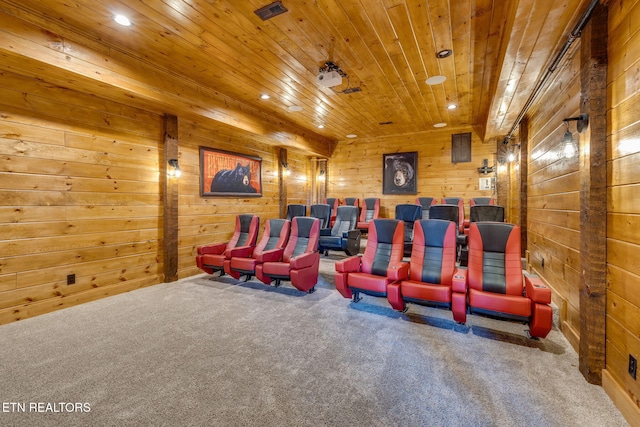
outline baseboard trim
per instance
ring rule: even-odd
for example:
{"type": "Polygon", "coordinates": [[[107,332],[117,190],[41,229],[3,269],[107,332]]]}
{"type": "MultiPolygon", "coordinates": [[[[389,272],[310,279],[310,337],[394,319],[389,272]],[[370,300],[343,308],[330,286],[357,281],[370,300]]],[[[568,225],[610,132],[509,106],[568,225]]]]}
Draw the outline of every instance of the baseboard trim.
{"type": "Polygon", "coordinates": [[[640,409],[637,404],[633,401],[629,395],[611,375],[605,368],[602,372],[602,387],[614,404],[619,410],[631,427],[640,427],[640,409]]]}

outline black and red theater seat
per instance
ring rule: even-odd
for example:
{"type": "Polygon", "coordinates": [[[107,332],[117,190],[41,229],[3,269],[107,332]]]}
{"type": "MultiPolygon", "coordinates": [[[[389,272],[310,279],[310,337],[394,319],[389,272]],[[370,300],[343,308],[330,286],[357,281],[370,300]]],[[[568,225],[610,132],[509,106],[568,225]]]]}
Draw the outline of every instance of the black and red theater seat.
{"type": "Polygon", "coordinates": [[[236,247],[230,251],[230,259],[224,261],[224,269],[227,274],[237,279],[244,276],[247,281],[255,275],[255,266],[265,261],[262,256],[264,252],[274,249],[281,249],[285,247],[289,236],[291,222],[283,219],[269,219],[265,224],[264,230],[261,238],[259,242],[255,247],[249,246],[236,247]]]}
{"type": "Polygon", "coordinates": [[[413,245],[408,279],[395,282],[389,285],[387,298],[393,308],[400,311],[405,311],[407,302],[430,305],[441,306],[452,310],[454,320],[461,323],[466,322],[466,270],[456,269],[456,230],[454,222],[444,220],[430,219],[415,221],[413,245]]]}
{"type": "Polygon", "coordinates": [[[476,197],[470,199],[470,206],[481,205],[495,205],[495,201],[494,198],[490,197],[476,197]]]}
{"type": "Polygon", "coordinates": [[[529,323],[529,336],[536,338],[545,338],[552,327],[551,292],[538,277],[523,276],[520,254],[520,227],[512,224],[493,222],[475,222],[470,225],[469,238],[469,258],[467,275],[468,305],[471,313],[485,314],[529,323]]]}
{"type": "Polygon", "coordinates": [[[217,243],[209,245],[200,246],[197,248],[196,263],[198,268],[212,275],[215,271],[220,271],[224,276],[224,261],[230,258],[230,250],[238,246],[255,246],[259,227],[259,217],[254,215],[245,214],[245,215],[237,215],[234,233],[230,240],[225,243],[217,243]]]}
{"type": "Polygon", "coordinates": [[[477,204],[470,207],[470,223],[475,222],[484,222],[488,221],[493,222],[504,222],[504,207],[495,205],[485,204],[477,204]]]}
{"type": "Polygon", "coordinates": [[[457,223],[459,230],[459,234],[464,234],[464,228],[466,224],[465,223],[464,200],[459,197],[446,197],[441,199],[441,204],[445,204],[454,205],[458,206],[458,213],[459,217],[457,223]]]}
{"type": "Polygon", "coordinates": [[[324,200],[324,204],[328,204],[329,205],[331,209],[330,214],[330,227],[333,227],[335,220],[337,212],[337,209],[340,204],[340,202],[338,198],[325,198],[324,200]]]}
{"type": "Polygon", "coordinates": [[[402,262],[404,241],[404,222],[393,219],[374,219],[370,225],[367,244],[363,256],[354,256],[335,263],[336,272],[334,277],[336,289],[346,298],[353,298],[354,303],[360,300],[359,293],[381,297],[387,297],[387,287],[391,282],[407,278],[409,263],[402,262]]]}
{"type": "Polygon", "coordinates": [[[429,213],[430,207],[436,204],[437,204],[437,199],[433,197],[417,197],[416,200],[416,205],[420,205],[422,208],[422,214],[421,219],[429,219],[429,213]]]}
{"type": "Polygon", "coordinates": [[[319,249],[320,253],[328,254],[328,250],[340,250],[345,251],[347,255],[356,255],[360,249],[361,231],[356,229],[358,208],[354,206],[338,206],[337,213],[334,225],[330,230],[321,230],[321,234],[319,240],[319,249]]]}
{"type": "Polygon", "coordinates": [[[301,291],[313,293],[318,280],[320,255],[317,249],[320,231],[320,219],[307,217],[294,217],[292,221],[291,233],[285,249],[275,249],[268,251],[264,251],[262,255],[263,263],[255,266],[255,276],[266,285],[275,280],[275,286],[279,286],[283,280],[290,281],[292,285],[301,291]]]}
{"type": "Polygon", "coordinates": [[[395,218],[404,222],[404,256],[410,256],[411,254],[414,231],[414,223],[422,218],[422,208],[420,205],[410,204],[398,204],[395,208],[395,218]]]}
{"type": "Polygon", "coordinates": [[[380,202],[380,198],[365,198],[362,209],[360,213],[359,218],[357,225],[358,229],[366,233],[368,229],[370,223],[373,219],[377,219],[379,216],[380,202]]]}

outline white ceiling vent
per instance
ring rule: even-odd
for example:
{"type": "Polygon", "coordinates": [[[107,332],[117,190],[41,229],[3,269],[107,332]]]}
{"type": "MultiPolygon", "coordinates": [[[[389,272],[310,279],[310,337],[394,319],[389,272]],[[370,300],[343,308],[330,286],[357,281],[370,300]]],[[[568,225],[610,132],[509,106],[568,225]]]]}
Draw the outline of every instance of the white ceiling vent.
{"type": "Polygon", "coordinates": [[[284,13],[288,11],[283,5],[281,1],[276,1],[268,5],[261,7],[253,12],[260,17],[264,21],[265,21],[276,16],[284,13]]]}

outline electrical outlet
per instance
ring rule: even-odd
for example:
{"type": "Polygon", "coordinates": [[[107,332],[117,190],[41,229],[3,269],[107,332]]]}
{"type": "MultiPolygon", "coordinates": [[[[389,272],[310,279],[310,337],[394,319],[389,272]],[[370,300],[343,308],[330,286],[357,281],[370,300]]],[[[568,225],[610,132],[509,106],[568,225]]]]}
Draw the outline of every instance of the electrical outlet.
{"type": "Polygon", "coordinates": [[[635,380],[636,378],[637,360],[630,353],[629,355],[629,360],[628,371],[630,376],[635,380]]]}
{"type": "Polygon", "coordinates": [[[75,284],[76,281],[75,274],[70,274],[68,275],[67,276],[67,285],[70,285],[75,284]]]}

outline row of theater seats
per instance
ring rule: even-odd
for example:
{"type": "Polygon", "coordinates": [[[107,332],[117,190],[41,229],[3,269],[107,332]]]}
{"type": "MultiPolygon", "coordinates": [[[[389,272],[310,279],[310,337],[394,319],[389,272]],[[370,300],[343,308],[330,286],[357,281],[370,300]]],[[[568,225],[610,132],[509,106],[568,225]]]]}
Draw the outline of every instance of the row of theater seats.
{"type": "MultiPolygon", "coordinates": [[[[487,221],[504,222],[504,208],[495,204],[493,198],[471,198],[470,216],[468,220],[464,219],[464,203],[462,198],[443,198],[439,205],[436,198],[421,197],[416,199],[416,204],[400,204],[395,206],[395,219],[405,222],[404,247],[404,256],[410,256],[413,238],[413,225],[416,220],[432,218],[452,221],[456,224],[457,232],[457,259],[464,267],[467,262],[466,238],[470,222],[487,221]]],[[[357,235],[356,230],[367,232],[371,220],[379,218],[380,198],[365,198],[365,208],[358,212],[359,198],[346,198],[340,206],[338,199],[325,199],[327,203],[311,205],[310,216],[321,219],[322,236],[329,235],[329,225],[334,226],[339,209],[352,209],[350,216],[355,212],[356,221],[350,220],[345,216],[341,225],[340,235],[332,234],[333,241],[326,247],[330,249],[338,249],[345,250],[346,235],[348,231],[353,243],[357,235]]],[[[307,206],[300,204],[292,204],[287,207],[287,219],[307,215],[307,206]]],[[[351,251],[346,250],[347,254],[352,255],[351,251]]]]}
{"type": "Polygon", "coordinates": [[[379,297],[385,297],[395,310],[404,311],[408,302],[430,305],[440,305],[451,309],[454,320],[460,323],[466,322],[467,312],[486,314],[526,322],[529,326],[529,336],[536,338],[545,338],[552,326],[551,292],[540,279],[523,275],[520,254],[520,231],[518,226],[502,222],[481,222],[471,223],[469,229],[469,263],[466,269],[456,267],[456,228],[454,222],[434,219],[419,220],[415,223],[413,244],[410,262],[403,262],[404,222],[392,219],[375,219],[369,229],[367,245],[363,255],[344,259],[335,263],[335,287],[344,297],[359,302],[361,293],[379,297]]]}
{"type": "Polygon", "coordinates": [[[291,220],[281,219],[269,219],[265,224],[261,240],[256,244],[260,218],[254,215],[238,215],[233,236],[229,242],[201,246],[197,247],[196,265],[202,270],[210,274],[217,272],[239,279],[244,276],[246,281],[254,276],[262,282],[269,285],[273,282],[278,287],[282,281],[290,281],[292,285],[301,291],[312,293],[318,280],[319,260],[318,244],[320,235],[320,220],[312,217],[295,217],[291,220]]]}

